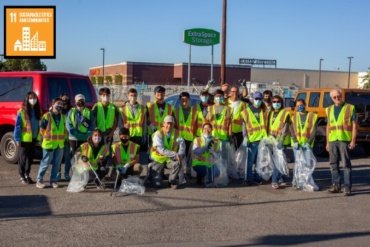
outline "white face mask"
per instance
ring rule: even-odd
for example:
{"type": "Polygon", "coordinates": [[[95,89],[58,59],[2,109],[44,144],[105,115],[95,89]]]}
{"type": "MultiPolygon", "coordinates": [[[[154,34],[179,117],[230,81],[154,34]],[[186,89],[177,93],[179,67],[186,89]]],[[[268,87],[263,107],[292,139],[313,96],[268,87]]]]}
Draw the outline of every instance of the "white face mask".
{"type": "Polygon", "coordinates": [[[28,100],[29,104],[33,106],[34,105],[37,103],[37,99],[33,98],[28,100]]]}
{"type": "Polygon", "coordinates": [[[100,143],[101,139],[101,137],[99,136],[96,136],[92,137],[92,139],[93,143],[97,144],[100,143]]]}
{"type": "Polygon", "coordinates": [[[104,96],[101,96],[101,101],[104,103],[108,102],[108,98],[105,94],[104,96]]]}

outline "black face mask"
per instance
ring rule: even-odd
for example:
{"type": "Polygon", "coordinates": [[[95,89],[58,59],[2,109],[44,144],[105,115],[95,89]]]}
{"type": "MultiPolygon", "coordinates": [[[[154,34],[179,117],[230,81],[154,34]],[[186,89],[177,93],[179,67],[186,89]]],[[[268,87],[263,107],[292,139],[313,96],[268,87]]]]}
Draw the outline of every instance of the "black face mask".
{"type": "Polygon", "coordinates": [[[130,139],[120,139],[123,144],[126,144],[129,140],[130,139]]]}

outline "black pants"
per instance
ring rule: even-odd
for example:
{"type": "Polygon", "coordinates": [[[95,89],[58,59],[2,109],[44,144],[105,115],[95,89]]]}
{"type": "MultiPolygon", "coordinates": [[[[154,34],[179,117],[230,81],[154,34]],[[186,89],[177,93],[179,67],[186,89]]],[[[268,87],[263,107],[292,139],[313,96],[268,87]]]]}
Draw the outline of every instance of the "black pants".
{"type": "Polygon", "coordinates": [[[241,132],[237,132],[239,133],[233,133],[232,139],[231,141],[232,145],[234,145],[236,151],[239,148],[243,141],[243,133],[241,132]]]}
{"type": "Polygon", "coordinates": [[[72,158],[78,149],[79,149],[80,145],[84,143],[85,142],[87,141],[73,140],[69,140],[70,148],[71,152],[71,156],[72,158]]]}
{"type": "Polygon", "coordinates": [[[130,141],[131,141],[139,145],[140,145],[140,152],[147,152],[148,148],[147,141],[145,139],[147,138],[141,137],[130,137],[130,141]]]}
{"type": "Polygon", "coordinates": [[[31,142],[21,142],[19,148],[19,160],[18,162],[19,174],[21,178],[29,177],[30,172],[33,161],[34,153],[35,149],[36,139],[35,139],[31,142]]]}

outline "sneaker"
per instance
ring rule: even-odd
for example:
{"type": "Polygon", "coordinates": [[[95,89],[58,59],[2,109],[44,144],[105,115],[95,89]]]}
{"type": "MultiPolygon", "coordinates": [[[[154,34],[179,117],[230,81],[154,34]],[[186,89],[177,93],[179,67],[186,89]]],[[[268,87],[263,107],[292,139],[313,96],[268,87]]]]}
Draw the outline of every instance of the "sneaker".
{"type": "Polygon", "coordinates": [[[280,188],[279,185],[280,184],[274,183],[272,185],[273,190],[274,189],[279,189],[280,188]]]}
{"type": "Polygon", "coordinates": [[[27,180],[25,178],[21,177],[20,180],[22,184],[27,184],[27,180]]]}
{"type": "Polygon", "coordinates": [[[351,190],[350,188],[346,187],[344,189],[344,195],[347,196],[351,196],[352,195],[351,190]]]}
{"type": "Polygon", "coordinates": [[[340,186],[336,185],[332,185],[330,189],[327,191],[330,193],[341,193],[341,189],[340,186]]]}
{"type": "Polygon", "coordinates": [[[35,184],[35,183],[31,178],[27,176],[26,179],[27,184],[35,184]]]}
{"type": "Polygon", "coordinates": [[[71,179],[71,177],[69,176],[65,176],[65,181],[70,181],[71,179]]]}
{"type": "Polygon", "coordinates": [[[55,189],[59,187],[58,183],[54,182],[52,182],[51,185],[51,187],[55,189]]]}
{"type": "Polygon", "coordinates": [[[42,182],[42,181],[37,181],[36,183],[36,187],[40,189],[43,189],[47,186],[43,183],[42,182]]]}

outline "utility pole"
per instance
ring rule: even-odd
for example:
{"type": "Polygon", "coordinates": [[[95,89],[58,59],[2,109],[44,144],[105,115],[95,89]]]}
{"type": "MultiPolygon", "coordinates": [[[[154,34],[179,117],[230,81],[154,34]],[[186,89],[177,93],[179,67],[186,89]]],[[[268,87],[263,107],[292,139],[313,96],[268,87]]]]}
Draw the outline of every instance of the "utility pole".
{"type": "Polygon", "coordinates": [[[349,60],[349,64],[348,79],[348,88],[350,88],[350,80],[351,66],[351,60],[355,57],[351,56],[346,58],[350,59],[349,60]]]}
{"type": "Polygon", "coordinates": [[[225,66],[226,62],[226,42],[227,18],[227,0],[223,0],[223,5],[222,24],[222,35],[221,54],[221,70],[220,74],[221,78],[221,85],[226,82],[226,70],[225,66]]]}

